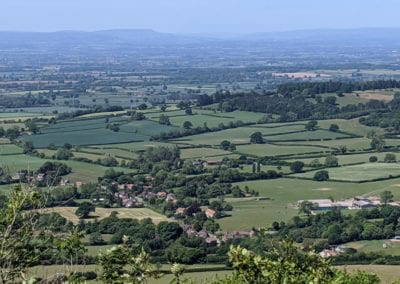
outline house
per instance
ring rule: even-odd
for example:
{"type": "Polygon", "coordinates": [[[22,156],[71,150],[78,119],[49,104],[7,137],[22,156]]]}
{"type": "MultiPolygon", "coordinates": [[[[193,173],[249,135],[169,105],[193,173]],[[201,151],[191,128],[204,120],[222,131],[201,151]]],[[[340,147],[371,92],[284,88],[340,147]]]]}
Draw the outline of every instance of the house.
{"type": "Polygon", "coordinates": [[[203,164],[204,167],[211,166],[216,166],[221,164],[221,161],[213,160],[207,160],[209,161],[205,161],[203,164]]]}
{"type": "Polygon", "coordinates": [[[186,208],[177,208],[175,212],[175,215],[185,215],[186,213],[186,208]]]}
{"type": "Polygon", "coordinates": [[[203,165],[203,161],[199,160],[196,160],[192,162],[192,165],[195,166],[202,166],[203,165]]]}
{"type": "Polygon", "coordinates": [[[322,251],[318,254],[323,258],[327,258],[334,257],[339,255],[339,251],[338,253],[335,249],[326,249],[322,251]]]}
{"type": "Polygon", "coordinates": [[[10,178],[14,181],[18,181],[24,178],[25,176],[25,174],[23,173],[16,173],[10,178]]]}
{"type": "Polygon", "coordinates": [[[136,188],[135,184],[126,184],[126,189],[131,190],[135,189],[136,188]]]}
{"type": "MultiPolygon", "coordinates": [[[[327,199],[316,199],[314,200],[307,200],[309,202],[313,203],[318,210],[329,210],[334,208],[334,202],[331,201],[333,200],[327,199]]],[[[297,205],[299,207],[301,203],[302,203],[306,200],[300,200],[297,205]]]]}
{"type": "Polygon", "coordinates": [[[217,214],[218,213],[214,210],[209,208],[207,208],[204,212],[208,219],[209,218],[215,218],[217,214]]]}
{"type": "Polygon", "coordinates": [[[165,192],[158,192],[157,195],[158,198],[161,199],[166,199],[167,195],[167,193],[165,192]]]}
{"type": "Polygon", "coordinates": [[[43,181],[45,177],[45,174],[41,173],[37,175],[36,178],[37,181],[43,181]]]}
{"type": "Polygon", "coordinates": [[[80,189],[83,184],[81,181],[76,181],[78,182],[75,182],[75,187],[79,189],[79,187],[80,189]]]}
{"type": "Polygon", "coordinates": [[[174,194],[170,193],[166,196],[165,200],[168,202],[175,203],[173,204],[177,203],[177,200],[174,194]]]}
{"type": "Polygon", "coordinates": [[[211,235],[205,239],[205,242],[208,244],[213,246],[218,245],[220,244],[220,240],[214,235],[211,235]]]}
{"type": "Polygon", "coordinates": [[[222,238],[223,241],[226,241],[234,239],[246,238],[249,237],[249,238],[254,237],[255,233],[253,230],[251,231],[241,231],[225,232],[222,238]]]}

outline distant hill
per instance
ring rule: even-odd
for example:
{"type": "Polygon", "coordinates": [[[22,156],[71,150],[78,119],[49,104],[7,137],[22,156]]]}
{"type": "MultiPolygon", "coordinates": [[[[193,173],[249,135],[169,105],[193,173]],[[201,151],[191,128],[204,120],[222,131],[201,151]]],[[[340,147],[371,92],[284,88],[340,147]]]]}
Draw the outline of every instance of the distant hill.
{"type": "Polygon", "coordinates": [[[243,35],[187,35],[167,33],[163,33],[145,29],[113,30],[106,30],[90,32],[76,31],[42,32],[20,32],[6,31],[0,32],[0,51],[54,52],[71,53],[69,52],[81,53],[97,51],[105,53],[127,51],[139,49],[143,52],[156,48],[161,52],[172,51],[179,54],[179,47],[185,47],[194,48],[203,53],[206,49],[213,52],[217,51],[223,53],[234,50],[249,50],[253,48],[257,48],[271,52],[286,51],[296,49],[305,51],[343,48],[351,49],[365,47],[373,51],[374,47],[387,49],[400,47],[400,28],[367,28],[363,29],[339,30],[305,30],[269,33],[262,33],[243,35]]]}
{"type": "Polygon", "coordinates": [[[113,48],[123,46],[164,46],[183,45],[205,43],[215,41],[208,38],[203,38],[191,36],[162,33],[151,30],[106,30],[102,31],[89,32],[73,31],[65,31],[42,33],[44,32],[0,32],[0,49],[6,49],[53,48],[67,49],[74,48],[86,48],[90,47],[107,48],[113,48]]]}

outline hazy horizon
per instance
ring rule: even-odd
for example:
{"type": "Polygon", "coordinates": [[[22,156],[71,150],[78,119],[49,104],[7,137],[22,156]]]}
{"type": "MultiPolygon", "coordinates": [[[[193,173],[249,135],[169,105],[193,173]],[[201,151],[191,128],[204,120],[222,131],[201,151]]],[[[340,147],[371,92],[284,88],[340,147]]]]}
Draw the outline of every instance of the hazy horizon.
{"type": "Polygon", "coordinates": [[[329,3],[318,0],[305,0],[301,1],[287,0],[254,0],[250,2],[243,0],[149,0],[145,2],[133,0],[117,0],[113,1],[97,0],[85,0],[84,2],[77,0],[37,0],[33,1],[25,0],[3,0],[2,7],[0,11],[0,31],[50,32],[70,30],[79,31],[91,31],[117,29],[149,29],[161,32],[189,34],[241,34],[303,30],[330,29],[387,28],[395,28],[400,27],[400,23],[397,19],[397,12],[400,7],[400,2],[393,0],[380,1],[376,0],[354,0],[350,1],[340,0],[329,3]]]}

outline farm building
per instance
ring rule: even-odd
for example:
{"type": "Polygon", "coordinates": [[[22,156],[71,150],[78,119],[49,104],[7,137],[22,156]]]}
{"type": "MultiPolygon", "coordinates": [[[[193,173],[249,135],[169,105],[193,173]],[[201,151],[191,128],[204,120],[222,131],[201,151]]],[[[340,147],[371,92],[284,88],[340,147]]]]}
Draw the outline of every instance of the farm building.
{"type": "MultiPolygon", "coordinates": [[[[362,197],[357,197],[353,198],[340,201],[335,201],[328,199],[324,199],[306,200],[309,202],[314,203],[314,210],[320,210],[343,209],[368,209],[375,208],[381,205],[381,200],[377,197],[368,197],[370,198],[362,197]]],[[[400,206],[399,202],[392,202],[388,205],[396,206],[400,206]]],[[[297,205],[298,207],[305,200],[300,200],[297,205]]]]}

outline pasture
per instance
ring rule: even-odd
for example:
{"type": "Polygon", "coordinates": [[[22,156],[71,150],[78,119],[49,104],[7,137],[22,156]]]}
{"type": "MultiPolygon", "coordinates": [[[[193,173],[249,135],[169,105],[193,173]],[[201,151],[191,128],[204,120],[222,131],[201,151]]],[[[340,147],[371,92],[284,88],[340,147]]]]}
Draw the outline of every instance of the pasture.
{"type": "MultiPolygon", "coordinates": [[[[101,208],[97,207],[95,212],[92,212],[90,216],[86,221],[91,219],[92,220],[98,219],[100,220],[110,216],[113,211],[117,212],[119,218],[127,218],[136,219],[140,220],[148,218],[152,219],[153,222],[157,224],[163,221],[168,221],[168,218],[150,209],[146,208],[101,208]]],[[[79,223],[79,218],[75,215],[76,207],[55,207],[51,208],[45,209],[44,208],[43,213],[50,213],[54,212],[58,213],[65,218],[75,224],[79,223]]]]}
{"type": "MultiPolygon", "coordinates": [[[[356,182],[373,180],[380,178],[389,178],[393,177],[400,176],[400,164],[396,163],[364,163],[366,164],[352,165],[339,167],[326,169],[329,173],[330,180],[335,180],[356,182]]],[[[303,173],[293,175],[298,177],[313,178],[316,171],[309,172],[303,173]]]]}
{"type": "Polygon", "coordinates": [[[255,125],[224,130],[216,132],[200,134],[177,139],[174,141],[195,145],[219,145],[222,141],[227,140],[235,144],[242,144],[250,142],[250,135],[256,132],[261,132],[263,136],[266,136],[268,140],[268,135],[285,134],[296,131],[300,131],[304,130],[304,125],[300,124],[283,124],[275,126],[274,124],[268,125],[261,124],[259,125],[255,125]]]}
{"type": "Polygon", "coordinates": [[[320,148],[315,146],[286,146],[267,144],[250,144],[246,145],[241,145],[237,146],[236,152],[245,155],[255,156],[259,157],[270,156],[278,156],[298,154],[313,153],[318,153],[322,155],[325,152],[329,152],[329,149],[320,148]]]}
{"type": "Polygon", "coordinates": [[[223,156],[231,154],[231,152],[225,151],[220,149],[210,148],[190,148],[188,149],[181,149],[181,158],[186,159],[191,159],[202,158],[219,156],[223,156]]]}
{"type": "Polygon", "coordinates": [[[44,148],[51,144],[58,146],[61,146],[67,143],[84,146],[85,145],[110,144],[122,143],[138,141],[148,141],[152,135],[160,134],[162,132],[167,132],[173,129],[172,127],[161,125],[155,122],[145,120],[129,122],[124,117],[120,117],[110,119],[110,123],[116,123],[120,124],[120,131],[114,132],[106,128],[107,123],[105,119],[72,120],[58,123],[55,125],[42,128],[41,129],[39,134],[23,136],[23,140],[28,141],[32,141],[36,148],[44,148]]]}
{"type": "Polygon", "coordinates": [[[344,199],[364,195],[368,196],[377,195],[386,190],[392,191],[396,199],[400,199],[400,178],[381,181],[364,183],[336,182],[329,181],[323,183],[310,180],[291,179],[287,178],[270,180],[262,180],[234,183],[244,189],[247,185],[250,190],[255,190],[259,192],[261,197],[269,198],[269,200],[245,199],[238,198],[229,200],[234,208],[230,217],[226,217],[218,220],[223,230],[245,230],[254,227],[262,227],[269,226],[275,221],[287,221],[299,212],[290,205],[300,200],[315,199],[326,199],[332,197],[336,200],[344,199]]]}
{"type": "Polygon", "coordinates": [[[4,145],[0,145],[0,156],[7,155],[9,155],[22,154],[23,152],[22,148],[19,147],[13,144],[6,144],[4,145]]]}
{"type": "MultiPolygon", "coordinates": [[[[345,165],[357,163],[368,163],[371,156],[375,156],[377,157],[379,162],[383,162],[386,155],[387,154],[392,152],[377,152],[375,153],[368,153],[352,154],[340,155],[336,155],[337,160],[338,158],[339,165],[345,165]]],[[[321,157],[319,158],[295,159],[286,160],[289,162],[300,161],[301,161],[305,163],[306,164],[310,164],[313,160],[318,159],[321,164],[324,164],[325,160],[325,157],[321,157]]],[[[397,155],[398,157],[398,153],[391,153],[397,155]]]]}
{"type": "Polygon", "coordinates": [[[346,243],[344,247],[353,248],[360,252],[370,253],[374,252],[375,253],[381,253],[387,255],[400,255],[400,242],[393,242],[389,240],[367,240],[365,241],[361,241],[346,243]]]}
{"type": "MultiPolygon", "coordinates": [[[[7,173],[13,174],[21,170],[26,169],[30,170],[35,171],[47,161],[55,161],[48,159],[42,159],[37,157],[21,154],[16,155],[9,155],[1,156],[0,161],[0,167],[4,169],[7,173]]],[[[72,168],[72,173],[66,176],[69,179],[73,182],[76,181],[92,182],[97,181],[97,178],[103,175],[108,168],[100,165],[94,164],[90,164],[83,162],[70,160],[66,161],[57,161],[64,163],[72,168]]],[[[115,167],[116,170],[126,172],[131,172],[132,170],[128,169],[115,167]]]]}

